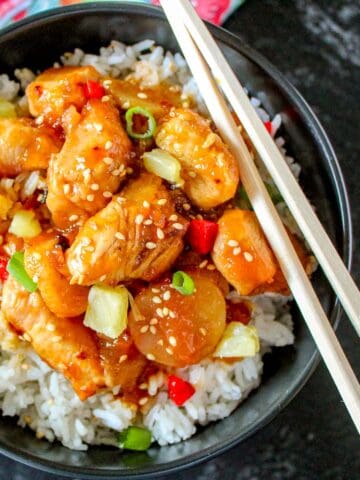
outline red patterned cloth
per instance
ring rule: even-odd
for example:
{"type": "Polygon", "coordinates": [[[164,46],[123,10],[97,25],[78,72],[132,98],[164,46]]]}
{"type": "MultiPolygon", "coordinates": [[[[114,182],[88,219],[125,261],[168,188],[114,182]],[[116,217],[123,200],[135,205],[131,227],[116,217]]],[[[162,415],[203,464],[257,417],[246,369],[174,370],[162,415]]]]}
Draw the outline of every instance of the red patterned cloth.
{"type": "MultiPolygon", "coordinates": [[[[0,0],[0,27],[21,19],[29,15],[53,8],[62,7],[77,3],[84,3],[90,0],[0,0]]],[[[202,18],[215,24],[221,24],[236,8],[242,4],[246,0],[191,0],[199,14],[202,18]]],[[[151,3],[155,5],[159,5],[159,0],[134,0],[140,3],[151,3]]],[[[121,0],[111,0],[114,1],[123,1],[121,0]]]]}

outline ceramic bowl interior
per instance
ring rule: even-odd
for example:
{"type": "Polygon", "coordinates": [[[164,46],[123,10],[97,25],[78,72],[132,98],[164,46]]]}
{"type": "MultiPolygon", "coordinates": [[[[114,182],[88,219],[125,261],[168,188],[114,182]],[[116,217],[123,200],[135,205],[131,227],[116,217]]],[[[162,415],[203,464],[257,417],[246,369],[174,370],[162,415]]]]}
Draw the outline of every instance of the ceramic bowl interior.
{"type": "MultiPolygon", "coordinates": [[[[222,452],[261,428],[283,408],[305,383],[316,364],[317,356],[313,341],[298,312],[294,307],[296,343],[294,347],[282,348],[267,356],[262,386],[228,418],[200,430],[192,439],[176,445],[159,448],[155,446],[145,453],[121,453],[114,449],[105,447],[95,447],[86,452],[71,451],[57,443],[52,444],[36,439],[32,432],[16,426],[16,419],[0,418],[0,452],[33,466],[60,474],[86,478],[114,478],[155,476],[198,463],[222,452]]],[[[213,27],[212,31],[243,85],[252,93],[257,95],[271,114],[281,112],[283,119],[282,135],[288,140],[289,149],[302,167],[301,182],[335,244],[346,262],[350,262],[351,238],[350,216],[343,180],[333,151],[321,127],[306,103],[288,82],[262,57],[226,31],[213,27]]],[[[95,5],[87,4],[34,17],[4,31],[0,36],[0,72],[12,73],[18,67],[29,67],[36,71],[50,66],[64,52],[78,47],[93,53],[113,39],[133,43],[149,38],[174,51],[180,50],[160,10],[153,7],[127,4],[114,5],[99,2],[95,5]]],[[[338,320],[338,307],[332,292],[321,273],[316,272],[314,283],[323,305],[333,324],[338,320]]]]}

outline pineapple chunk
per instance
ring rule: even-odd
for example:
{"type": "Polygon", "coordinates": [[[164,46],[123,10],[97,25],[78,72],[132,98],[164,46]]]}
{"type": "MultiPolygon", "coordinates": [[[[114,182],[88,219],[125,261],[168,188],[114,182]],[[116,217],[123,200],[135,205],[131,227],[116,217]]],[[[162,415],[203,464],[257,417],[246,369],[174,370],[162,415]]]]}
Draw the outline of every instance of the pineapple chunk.
{"type": "Polygon", "coordinates": [[[88,301],[89,301],[84,320],[84,325],[99,333],[103,334],[113,339],[118,338],[122,332],[127,328],[127,317],[129,298],[129,292],[125,287],[121,286],[113,287],[100,284],[92,286],[89,292],[88,301]]]}
{"type": "Polygon", "coordinates": [[[32,210],[20,210],[15,213],[9,228],[9,232],[19,237],[24,238],[33,238],[41,233],[41,227],[39,222],[32,210]]]}
{"type": "Polygon", "coordinates": [[[6,220],[7,216],[7,215],[9,211],[13,205],[13,202],[4,195],[2,194],[0,194],[0,219],[5,220],[6,220]]]}
{"type": "Polygon", "coordinates": [[[259,338],[255,327],[244,325],[239,322],[230,322],[227,326],[223,335],[214,353],[214,357],[224,358],[225,357],[250,357],[259,352],[260,346],[259,338]]]}

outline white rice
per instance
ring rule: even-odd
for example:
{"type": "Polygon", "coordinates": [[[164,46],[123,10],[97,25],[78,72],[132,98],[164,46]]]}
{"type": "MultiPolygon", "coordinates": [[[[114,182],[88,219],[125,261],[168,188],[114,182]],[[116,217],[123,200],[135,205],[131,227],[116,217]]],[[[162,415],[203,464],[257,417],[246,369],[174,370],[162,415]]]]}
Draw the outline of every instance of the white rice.
{"type": "MultiPolygon", "coordinates": [[[[137,416],[134,408],[113,396],[119,389],[99,394],[81,402],[66,379],[48,366],[27,346],[12,339],[11,343],[17,343],[16,349],[7,351],[9,343],[2,338],[3,349],[0,355],[0,407],[4,415],[18,417],[18,423],[22,426],[28,425],[40,438],[44,437],[51,442],[57,439],[70,449],[86,450],[89,444],[116,444],[117,433],[135,422],[145,425],[152,431],[153,439],[161,445],[171,444],[191,437],[196,431],[196,427],[226,417],[260,384],[263,364],[260,354],[231,364],[220,361],[204,360],[199,364],[178,370],[176,374],[194,384],[196,392],[181,409],[168,399],[166,384],[166,375],[162,373],[151,376],[148,384],[149,406],[141,419],[137,416]]],[[[184,100],[193,98],[198,104],[201,111],[205,108],[195,83],[190,74],[183,56],[165,51],[151,40],[145,40],[130,47],[114,40],[109,47],[100,48],[100,55],[88,54],[79,49],[60,58],[63,65],[93,65],[101,74],[117,77],[133,77],[144,85],[151,86],[165,80],[181,86],[184,100]]],[[[250,299],[255,303],[251,322],[257,329],[261,342],[261,353],[293,343],[292,322],[288,309],[289,298],[273,294],[266,294],[250,299]]],[[[16,76],[20,83],[11,80],[5,75],[0,75],[0,97],[25,105],[24,97],[18,97],[20,88],[24,89],[35,76],[29,69],[16,70],[16,76]]],[[[21,185],[21,198],[31,195],[42,181],[39,172],[33,172],[15,180],[21,185]]],[[[283,139],[277,136],[276,143],[286,158],[295,176],[299,176],[300,168],[291,157],[287,157],[283,139]]],[[[278,209],[291,230],[297,230],[285,204],[278,204],[278,209]]],[[[263,121],[271,121],[268,113],[262,108],[260,100],[252,96],[251,101],[263,121]]],[[[274,137],[281,125],[281,115],[276,115],[272,120],[272,133],[274,137]]],[[[13,189],[14,179],[1,179],[0,187],[6,190],[13,189]]],[[[241,301],[240,297],[234,291],[228,296],[233,302],[241,301]]],[[[268,179],[267,172],[262,171],[263,176],[268,179]]]]}

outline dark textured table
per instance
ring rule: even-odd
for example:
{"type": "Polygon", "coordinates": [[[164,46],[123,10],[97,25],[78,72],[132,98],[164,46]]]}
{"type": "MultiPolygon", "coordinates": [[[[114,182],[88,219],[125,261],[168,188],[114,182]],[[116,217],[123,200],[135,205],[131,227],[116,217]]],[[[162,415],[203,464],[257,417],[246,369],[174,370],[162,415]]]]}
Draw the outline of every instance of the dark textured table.
{"type": "MultiPolygon", "coordinates": [[[[355,241],[360,237],[360,204],[359,131],[360,119],[359,110],[360,88],[360,6],[357,0],[248,0],[247,4],[237,11],[224,25],[261,52],[273,62],[302,93],[319,117],[335,148],[346,180],[352,206],[355,241]]],[[[359,438],[348,416],[337,392],[322,362],[307,385],[291,404],[269,425],[256,435],[217,459],[183,473],[167,478],[184,480],[190,477],[196,479],[229,480],[355,480],[360,478],[359,438]]],[[[51,480],[56,477],[38,472],[1,457],[0,462],[0,480],[51,480]]],[[[360,370],[359,344],[352,329],[344,317],[337,333],[349,358],[358,374],[360,370]]],[[[355,256],[353,274],[360,281],[360,259],[355,256]]]]}

